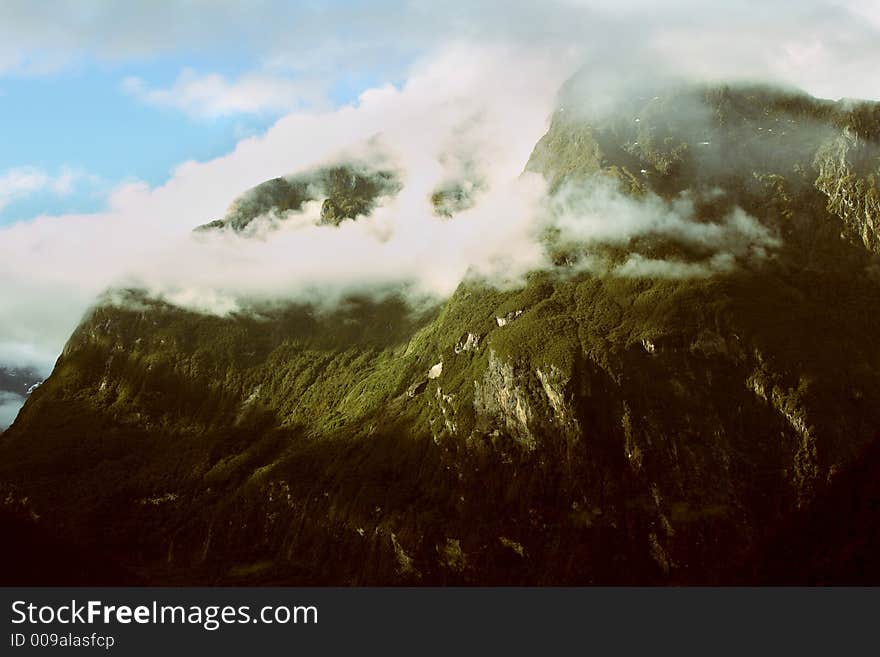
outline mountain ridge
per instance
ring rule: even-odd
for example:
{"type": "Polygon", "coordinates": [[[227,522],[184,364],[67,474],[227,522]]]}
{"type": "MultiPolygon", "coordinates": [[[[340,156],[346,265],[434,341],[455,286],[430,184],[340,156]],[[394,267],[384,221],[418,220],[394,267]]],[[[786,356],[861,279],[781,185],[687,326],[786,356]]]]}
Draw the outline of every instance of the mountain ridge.
{"type": "MultiPolygon", "coordinates": [[[[39,517],[38,523],[81,548],[99,550],[144,580],[157,583],[429,584],[748,583],[786,580],[778,559],[794,536],[809,536],[809,511],[845,494],[849,473],[872,461],[880,418],[880,367],[878,295],[875,151],[880,122],[877,105],[841,104],[763,88],[699,87],[630,101],[610,118],[586,121],[565,97],[525,169],[543,175],[554,192],[601,176],[636,198],[695,198],[694,222],[706,222],[737,207],[779,236],[779,246],[768,258],[739,258],[734,269],[695,278],[615,275],[570,267],[573,257],[704,260],[705,252],[661,234],[640,235],[613,246],[555,244],[557,269],[531,272],[522,288],[505,290],[467,279],[448,300],[418,311],[396,296],[354,298],[329,312],[298,304],[225,318],[197,314],[128,292],[128,302],[96,307],[76,330],[46,383],[35,391],[13,427],[0,440],[0,478],[8,505],[39,517]]],[[[800,581],[852,581],[853,574],[814,559],[808,542],[789,565],[800,581]]],[[[825,552],[869,555],[873,544],[849,545],[846,530],[826,523],[825,552]]]]}

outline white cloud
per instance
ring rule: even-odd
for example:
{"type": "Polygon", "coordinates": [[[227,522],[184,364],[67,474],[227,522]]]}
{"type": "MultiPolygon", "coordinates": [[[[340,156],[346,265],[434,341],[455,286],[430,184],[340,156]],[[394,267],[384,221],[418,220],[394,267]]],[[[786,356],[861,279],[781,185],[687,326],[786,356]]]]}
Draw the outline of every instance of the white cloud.
{"type": "Polygon", "coordinates": [[[674,260],[647,258],[639,254],[631,254],[624,263],[615,269],[615,275],[630,278],[638,278],[642,277],[679,279],[686,278],[703,278],[718,273],[725,273],[733,271],[736,267],[736,262],[734,256],[728,253],[718,253],[706,261],[696,262],[686,262],[674,260]]]}
{"type": "Polygon", "coordinates": [[[507,258],[525,266],[536,265],[542,256],[532,241],[521,236],[532,230],[532,211],[542,198],[543,187],[536,178],[517,180],[535,142],[543,133],[559,86],[574,66],[552,51],[537,57],[502,48],[459,48],[422,63],[403,87],[381,86],[365,92],[356,104],[333,110],[303,110],[286,115],[263,135],[242,140],[230,154],[209,162],[181,164],[167,183],[154,189],[140,183],[121,186],[109,198],[106,213],[41,218],[0,229],[0,346],[25,361],[29,350],[44,368],[54,358],[87,307],[108,285],[140,284],[172,300],[203,308],[233,307],[238,295],[297,297],[318,286],[330,292],[348,288],[414,281],[422,293],[450,293],[470,264],[480,263],[488,275],[507,258]],[[338,231],[291,221],[268,240],[243,240],[225,235],[192,235],[192,227],[223,215],[230,202],[247,189],[277,175],[309,168],[345,152],[366,153],[379,146],[405,174],[405,190],[368,220],[344,223],[338,231]],[[439,157],[453,145],[466,146],[492,187],[477,211],[459,221],[444,222],[433,215],[428,198],[433,185],[448,178],[449,171],[439,157]]]}
{"type": "Polygon", "coordinates": [[[545,180],[535,174],[522,175],[523,167],[546,127],[559,87],[577,63],[561,51],[528,52],[497,47],[455,47],[421,63],[402,87],[384,85],[366,91],[355,104],[332,110],[299,110],[282,118],[262,136],[245,139],[228,155],[208,162],[182,164],[168,183],[155,189],[139,183],[120,187],[110,198],[107,213],[41,218],[0,231],[0,344],[23,360],[29,350],[51,362],[87,307],[109,286],[140,286],[173,303],[220,314],[239,309],[243,300],[332,300],[342,294],[404,286],[412,295],[440,297],[450,294],[466,275],[482,276],[499,285],[518,283],[527,271],[551,265],[539,235],[551,224],[577,242],[620,241],[637,234],[660,233],[717,251],[718,258],[696,268],[633,261],[618,273],[629,276],[645,270],[668,276],[696,275],[708,268],[721,271],[741,254],[776,244],[767,232],[740,211],[695,226],[693,206],[685,198],[672,205],[651,197],[641,204],[609,188],[585,188],[548,203],[545,180]],[[321,207],[316,201],[281,223],[266,217],[251,240],[227,232],[193,233],[192,227],[222,216],[229,203],[247,189],[277,175],[300,171],[344,157],[378,161],[400,172],[403,188],[367,217],[344,222],[336,229],[316,225],[321,207]],[[435,215],[430,199],[433,190],[463,176],[476,176],[482,188],[475,204],[448,221],[435,215]]]}
{"type": "Polygon", "coordinates": [[[49,182],[50,178],[44,171],[31,167],[21,167],[5,171],[0,177],[0,210],[11,202],[27,196],[45,188],[49,182]]]}
{"type": "Polygon", "coordinates": [[[666,65],[707,76],[779,77],[819,95],[880,98],[880,83],[873,69],[880,58],[880,18],[875,0],[746,0],[726,3],[697,0],[552,0],[529,2],[451,0],[442,3],[407,0],[377,0],[367,3],[253,1],[246,3],[234,0],[149,2],[145,0],[127,2],[70,0],[53,3],[50,17],[40,4],[26,0],[5,0],[0,25],[0,71],[34,75],[98,58],[114,60],[177,55],[194,52],[256,62],[255,69],[267,74],[283,69],[306,72],[316,80],[336,79],[339,75],[380,72],[393,79],[415,56],[431,52],[454,41],[525,48],[573,48],[588,51],[610,66],[641,51],[641,61],[666,65]],[[820,54],[807,60],[798,56],[807,49],[820,54]]]}
{"type": "Polygon", "coordinates": [[[724,249],[733,255],[746,256],[755,250],[763,254],[766,250],[780,246],[780,240],[758,221],[739,208],[710,222],[698,221],[696,207],[690,195],[684,193],[671,202],[650,194],[637,199],[623,193],[614,185],[600,178],[588,182],[565,186],[550,199],[554,224],[566,238],[584,243],[625,244],[634,236],[653,234],[671,238],[682,243],[700,247],[724,249]]]}
{"type": "Polygon", "coordinates": [[[37,193],[46,192],[62,196],[71,193],[77,181],[89,177],[81,172],[66,168],[56,175],[51,175],[40,168],[29,166],[23,166],[6,170],[0,174],[0,210],[10,203],[30,196],[37,193]]]}
{"type": "Polygon", "coordinates": [[[150,104],[178,109],[192,116],[212,118],[237,114],[249,114],[272,113],[290,111],[298,107],[318,105],[323,101],[323,90],[320,85],[309,81],[299,81],[263,74],[247,74],[231,81],[216,73],[200,74],[191,69],[184,69],[169,88],[151,88],[142,78],[128,77],[123,82],[123,90],[150,104]]]}
{"type": "MultiPolygon", "coordinates": [[[[137,283],[180,303],[207,308],[234,308],[238,295],[297,296],[319,287],[339,291],[352,284],[378,285],[409,280],[426,293],[447,294],[471,267],[499,279],[542,264],[544,256],[533,238],[536,217],[547,211],[541,180],[519,174],[550,113],[558,86],[580,61],[612,77],[651,76],[662,70],[709,78],[728,77],[783,80],[824,96],[880,97],[880,29],[872,3],[863,0],[835,1],[708,3],[691,0],[603,2],[384,2],[347,4],[242,2],[58,2],[49,21],[35,2],[5,1],[0,29],[0,71],[31,74],[91,59],[136,58],[199,51],[255,62],[255,71],[235,79],[186,71],[167,89],[131,77],[125,89],[146,101],[202,116],[295,109],[262,135],[243,139],[230,154],[206,163],[182,163],[167,183],[155,189],[138,183],[117,188],[102,214],[39,218],[0,230],[0,351],[47,366],[88,306],[107,285],[137,283]],[[243,242],[225,235],[192,236],[192,226],[220,217],[233,197],[268,178],[306,168],[371,142],[380,145],[405,174],[405,190],[367,220],[344,223],[338,231],[309,225],[309,215],[287,223],[270,238],[243,242]],[[462,173],[439,156],[461,148],[474,157],[488,189],[479,204],[455,220],[444,222],[432,216],[426,198],[433,185],[462,173]],[[366,92],[356,104],[332,110],[314,103],[340,75],[379,71],[392,80],[415,56],[417,63],[403,86],[380,85],[366,92]]],[[[729,262],[729,245],[771,244],[772,237],[755,233],[755,226],[735,214],[693,231],[685,214],[660,206],[650,217],[630,208],[623,216],[630,231],[671,230],[718,243],[724,250],[705,266],[724,269],[729,262]]],[[[38,190],[68,190],[73,180],[32,169],[20,169],[0,176],[0,205],[38,190]]],[[[605,235],[609,226],[592,221],[589,207],[556,219],[583,241],[605,235]]],[[[618,273],[692,274],[697,269],[635,258],[618,273]]]]}
{"type": "Polygon", "coordinates": [[[861,17],[867,20],[876,27],[880,29],[880,5],[874,0],[847,0],[840,3],[845,9],[851,11],[857,16],[861,17]]]}

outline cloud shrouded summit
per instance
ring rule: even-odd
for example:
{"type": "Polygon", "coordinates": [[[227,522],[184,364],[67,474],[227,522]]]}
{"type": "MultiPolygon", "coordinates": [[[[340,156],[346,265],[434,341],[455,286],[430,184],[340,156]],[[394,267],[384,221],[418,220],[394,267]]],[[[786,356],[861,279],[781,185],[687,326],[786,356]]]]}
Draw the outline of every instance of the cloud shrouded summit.
{"type": "MultiPolygon", "coordinates": [[[[88,20],[81,20],[83,3],[57,3],[51,22],[30,3],[5,3],[0,28],[0,75],[47,76],[71,68],[173,55],[184,62],[171,80],[154,81],[133,71],[116,82],[119,91],[152,106],[184,110],[182,122],[239,113],[290,111],[259,136],[241,139],[231,152],[214,160],[181,162],[164,185],[122,184],[109,196],[105,212],[86,215],[40,216],[0,230],[0,364],[49,367],[85,310],[107,287],[132,285],[189,308],[222,313],[241,308],[241,299],[324,299],[353,291],[404,286],[415,295],[448,295],[468,271],[503,285],[548,262],[539,237],[550,224],[580,239],[626,237],[659,228],[717,242],[719,256],[697,270],[633,258],[619,274],[704,275],[706,266],[729,269],[731,242],[772,248],[777,237],[761,232],[744,213],[719,217],[702,237],[691,230],[690,208],[658,202],[635,203],[606,188],[586,196],[570,190],[550,204],[540,176],[521,173],[535,143],[545,131],[561,84],[579,68],[598,81],[626,79],[635,84],[661,74],[696,80],[764,80],[799,86],[819,96],[880,98],[880,81],[873,65],[880,57],[880,21],[872,2],[750,2],[709,4],[683,0],[671,2],[446,3],[384,2],[368,4],[210,3],[151,4],[91,2],[88,20]],[[317,225],[320,204],[309,204],[264,234],[245,241],[229,234],[192,234],[192,227],[222,216],[235,197],[267,179],[353,158],[377,159],[400,174],[402,190],[384,199],[370,216],[332,230],[317,225]],[[438,218],[430,201],[432,193],[461,184],[473,185],[475,202],[450,220],[438,218]],[[210,58],[192,67],[184,58],[193,48],[229,54],[248,64],[230,76],[212,72],[210,58]],[[333,107],[327,94],[345,76],[375,79],[354,103],[333,107]],[[610,212],[624,219],[611,225],[606,221],[610,212]]],[[[44,175],[11,180],[10,195],[62,183],[44,175]]]]}
{"type": "Polygon", "coordinates": [[[294,298],[318,287],[326,294],[352,286],[386,285],[416,279],[427,293],[448,293],[472,263],[491,263],[494,255],[535,263],[537,255],[511,252],[516,245],[535,243],[517,235],[533,230],[530,198],[536,203],[541,196],[540,182],[518,178],[536,140],[545,129],[557,89],[570,69],[559,66],[556,57],[524,58],[509,50],[460,48],[426,61],[400,89],[386,84],[363,93],[357,104],[331,111],[294,113],[278,121],[264,136],[243,140],[230,155],[206,163],[182,163],[168,183],[154,190],[139,184],[124,185],[112,195],[107,213],[39,218],[2,230],[0,274],[4,280],[0,332],[0,358],[11,364],[50,364],[85,309],[108,285],[140,285],[173,301],[198,308],[220,312],[234,308],[238,295],[294,298]],[[351,156],[386,159],[401,172],[404,189],[366,220],[346,223],[336,232],[311,225],[310,209],[265,239],[242,240],[226,235],[192,234],[192,227],[223,215],[228,205],[245,190],[269,178],[351,156]],[[430,208],[430,191],[458,172],[462,152],[489,185],[477,221],[439,222],[430,208]],[[506,234],[508,245],[485,237],[506,234]]]}

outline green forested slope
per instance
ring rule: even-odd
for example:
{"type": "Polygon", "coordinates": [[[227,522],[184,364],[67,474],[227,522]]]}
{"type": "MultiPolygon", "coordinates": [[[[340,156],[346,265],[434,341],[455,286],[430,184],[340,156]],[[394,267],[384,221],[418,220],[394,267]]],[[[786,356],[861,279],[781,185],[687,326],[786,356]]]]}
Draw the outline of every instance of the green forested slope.
{"type": "MultiPolygon", "coordinates": [[[[332,312],[297,305],[224,318],[200,315],[128,293],[126,303],[99,305],[75,331],[49,380],[34,392],[15,425],[0,440],[0,478],[7,508],[79,548],[96,550],[145,581],[160,583],[690,583],[852,579],[852,554],[871,555],[872,539],[852,540],[850,527],[875,527],[869,511],[837,524],[828,521],[828,501],[870,489],[864,482],[880,424],[880,285],[876,272],[876,106],[835,104],[762,88],[686,88],[630,101],[608,118],[586,117],[567,97],[529,163],[558,190],[596,175],[614,177],[636,198],[650,193],[671,199],[686,189],[709,216],[738,205],[781,238],[774,255],[709,277],[674,279],[618,276],[568,267],[533,273],[521,289],[501,290],[466,280],[450,299],[416,311],[398,297],[352,299],[332,312]],[[824,526],[808,525],[813,509],[824,526]]],[[[645,234],[603,252],[612,263],[634,252],[653,257],[701,258],[673,240],[645,234]]]]}

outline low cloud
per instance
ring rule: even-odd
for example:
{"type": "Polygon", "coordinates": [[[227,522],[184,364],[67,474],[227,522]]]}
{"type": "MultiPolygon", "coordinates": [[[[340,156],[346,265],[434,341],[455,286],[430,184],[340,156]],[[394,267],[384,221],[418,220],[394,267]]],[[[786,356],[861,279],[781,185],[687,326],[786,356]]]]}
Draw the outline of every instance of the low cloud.
{"type": "Polygon", "coordinates": [[[106,213],[41,218],[0,229],[0,348],[22,364],[50,365],[87,307],[109,286],[138,286],[182,305],[220,313],[238,308],[241,298],[311,298],[343,293],[347,290],[405,285],[423,295],[447,295],[472,265],[485,276],[515,277],[520,269],[541,265],[544,255],[533,236],[535,214],[543,201],[544,183],[536,176],[519,177],[534,144],[545,130],[561,82],[574,70],[575,62],[554,51],[534,58],[509,49],[461,47],[421,63],[402,87],[386,85],[367,90],[354,104],[334,110],[298,111],[283,117],[262,136],[242,140],[230,154],[205,163],[182,163],[167,184],[154,188],[135,183],[122,186],[110,195],[106,213]],[[243,239],[238,235],[193,233],[193,227],[222,216],[231,202],[249,188],[282,173],[306,170],[328,162],[376,156],[379,152],[401,172],[403,189],[366,218],[345,222],[337,229],[312,224],[320,209],[312,203],[299,218],[291,217],[265,238],[243,239]],[[487,190],[478,205],[449,220],[435,216],[430,196],[437,186],[464,172],[479,176],[487,190]],[[468,152],[469,164],[464,170],[450,152],[468,152]]]}
{"type": "Polygon", "coordinates": [[[3,431],[11,425],[25,401],[25,397],[10,392],[0,391],[0,431],[3,431]]]}
{"type": "MultiPolygon", "coordinates": [[[[0,230],[0,354],[12,354],[23,364],[49,365],[88,306],[110,286],[144,287],[153,295],[186,307],[222,314],[241,310],[250,300],[331,300],[351,292],[406,288],[414,297],[443,298],[466,276],[478,276],[500,286],[516,285],[529,270],[555,266],[542,237],[555,229],[583,254],[576,266],[592,267],[591,250],[604,243],[626,245],[629,240],[657,236],[690,245],[701,253],[695,261],[635,252],[614,266],[613,275],[682,277],[727,272],[744,262],[768,257],[779,241],[754,219],[734,207],[715,217],[697,217],[691,197],[668,201],[650,195],[636,201],[609,185],[568,186],[549,198],[546,182],[538,175],[521,173],[534,145],[544,133],[561,84],[587,59],[597,72],[650,74],[681,59],[683,72],[699,63],[717,62],[696,74],[731,70],[726,53],[710,52],[711,38],[729,24],[718,20],[689,23],[683,18],[702,15],[693,3],[681,2],[679,9],[621,48],[621,30],[602,33],[599,27],[637,21],[639,10],[610,9],[584,32],[584,20],[565,21],[579,3],[560,3],[544,23],[550,34],[539,34],[522,18],[535,11],[494,9],[520,26],[527,38],[479,21],[460,24],[463,43],[476,41],[481,33],[492,34],[483,46],[454,45],[418,62],[401,86],[386,84],[369,89],[354,103],[338,108],[310,107],[288,113],[262,135],[241,140],[231,153],[208,162],[183,162],[167,183],[154,189],[142,184],[123,185],[111,195],[106,213],[39,218],[0,230]],[[317,225],[321,207],[316,201],[282,218],[270,213],[257,222],[249,239],[227,231],[192,233],[193,227],[222,217],[235,198],[268,178],[353,159],[379,158],[400,173],[402,189],[385,198],[370,215],[334,228],[317,225]],[[669,40],[669,35],[686,30],[709,54],[707,60],[669,40]],[[447,190],[466,192],[466,202],[448,204],[439,215],[431,197],[447,190]],[[595,52],[616,41],[603,61],[595,52]],[[646,65],[656,55],[656,68],[646,65]]],[[[300,102],[302,90],[248,77],[234,80],[192,73],[163,90],[132,79],[127,88],[146,100],[202,115],[245,111],[300,102]]],[[[740,35],[750,51],[738,72],[744,75],[779,74],[796,83],[810,71],[795,62],[783,73],[768,64],[781,42],[789,49],[810,45],[796,39],[779,7],[773,4],[764,18],[781,21],[785,38],[778,43],[757,27],[740,35]]],[[[841,59],[841,43],[818,42],[830,54],[815,71],[841,59]]],[[[790,19],[803,28],[814,16],[806,11],[790,19]]],[[[862,44],[867,27],[852,30],[862,44]]],[[[442,34],[448,18],[440,17],[436,27],[442,34]]]]}
{"type": "Polygon", "coordinates": [[[703,261],[697,262],[689,262],[672,259],[647,258],[639,254],[631,254],[624,263],[614,269],[614,275],[630,278],[667,278],[672,279],[703,278],[718,274],[728,273],[736,269],[736,259],[731,253],[718,253],[703,261]]]}
{"type": "MultiPolygon", "coordinates": [[[[686,191],[670,201],[650,193],[638,198],[622,193],[616,184],[601,176],[582,183],[565,186],[549,199],[552,216],[552,226],[560,231],[561,239],[587,245],[624,245],[638,237],[659,237],[700,250],[726,254],[731,259],[763,259],[769,251],[780,246],[782,242],[770,230],[740,208],[734,207],[723,215],[704,220],[699,217],[693,195],[686,191]]],[[[645,264],[642,258],[623,270],[628,273],[637,270],[636,264],[645,264]]],[[[657,272],[666,271],[658,267],[657,272]]]]}
{"type": "Polygon", "coordinates": [[[520,284],[528,271],[555,266],[543,236],[553,228],[585,256],[575,265],[590,269],[592,249],[603,244],[620,244],[640,236],[662,236],[700,247],[706,255],[700,263],[655,262],[639,255],[610,273],[618,275],[691,276],[727,270],[777,243],[758,222],[736,209],[709,220],[696,220],[694,202],[685,195],[670,203],[652,195],[636,201],[609,183],[596,182],[565,188],[552,197],[542,176],[522,172],[535,144],[546,130],[559,87],[575,68],[576,59],[564,64],[564,52],[535,57],[500,48],[455,48],[422,64],[402,87],[384,86],[366,91],[356,104],[331,111],[302,111],[283,117],[263,136],[245,140],[229,155],[210,162],[183,164],[167,184],[155,189],[136,184],[121,187],[111,197],[108,213],[42,218],[0,232],[0,353],[22,365],[51,363],[86,308],[109,286],[136,287],[177,305],[222,315],[245,309],[253,302],[298,301],[329,303],[351,293],[404,290],[414,299],[443,299],[466,277],[480,278],[502,287],[520,284]],[[338,227],[320,226],[320,201],[308,202],[299,212],[269,212],[250,225],[247,237],[229,230],[192,232],[194,227],[222,216],[232,201],[248,188],[279,174],[348,161],[367,162],[398,172],[401,189],[384,196],[370,215],[343,221],[338,227]],[[472,182],[473,202],[453,209],[452,217],[437,213],[433,197],[437,189],[463,187],[472,182]]]}

